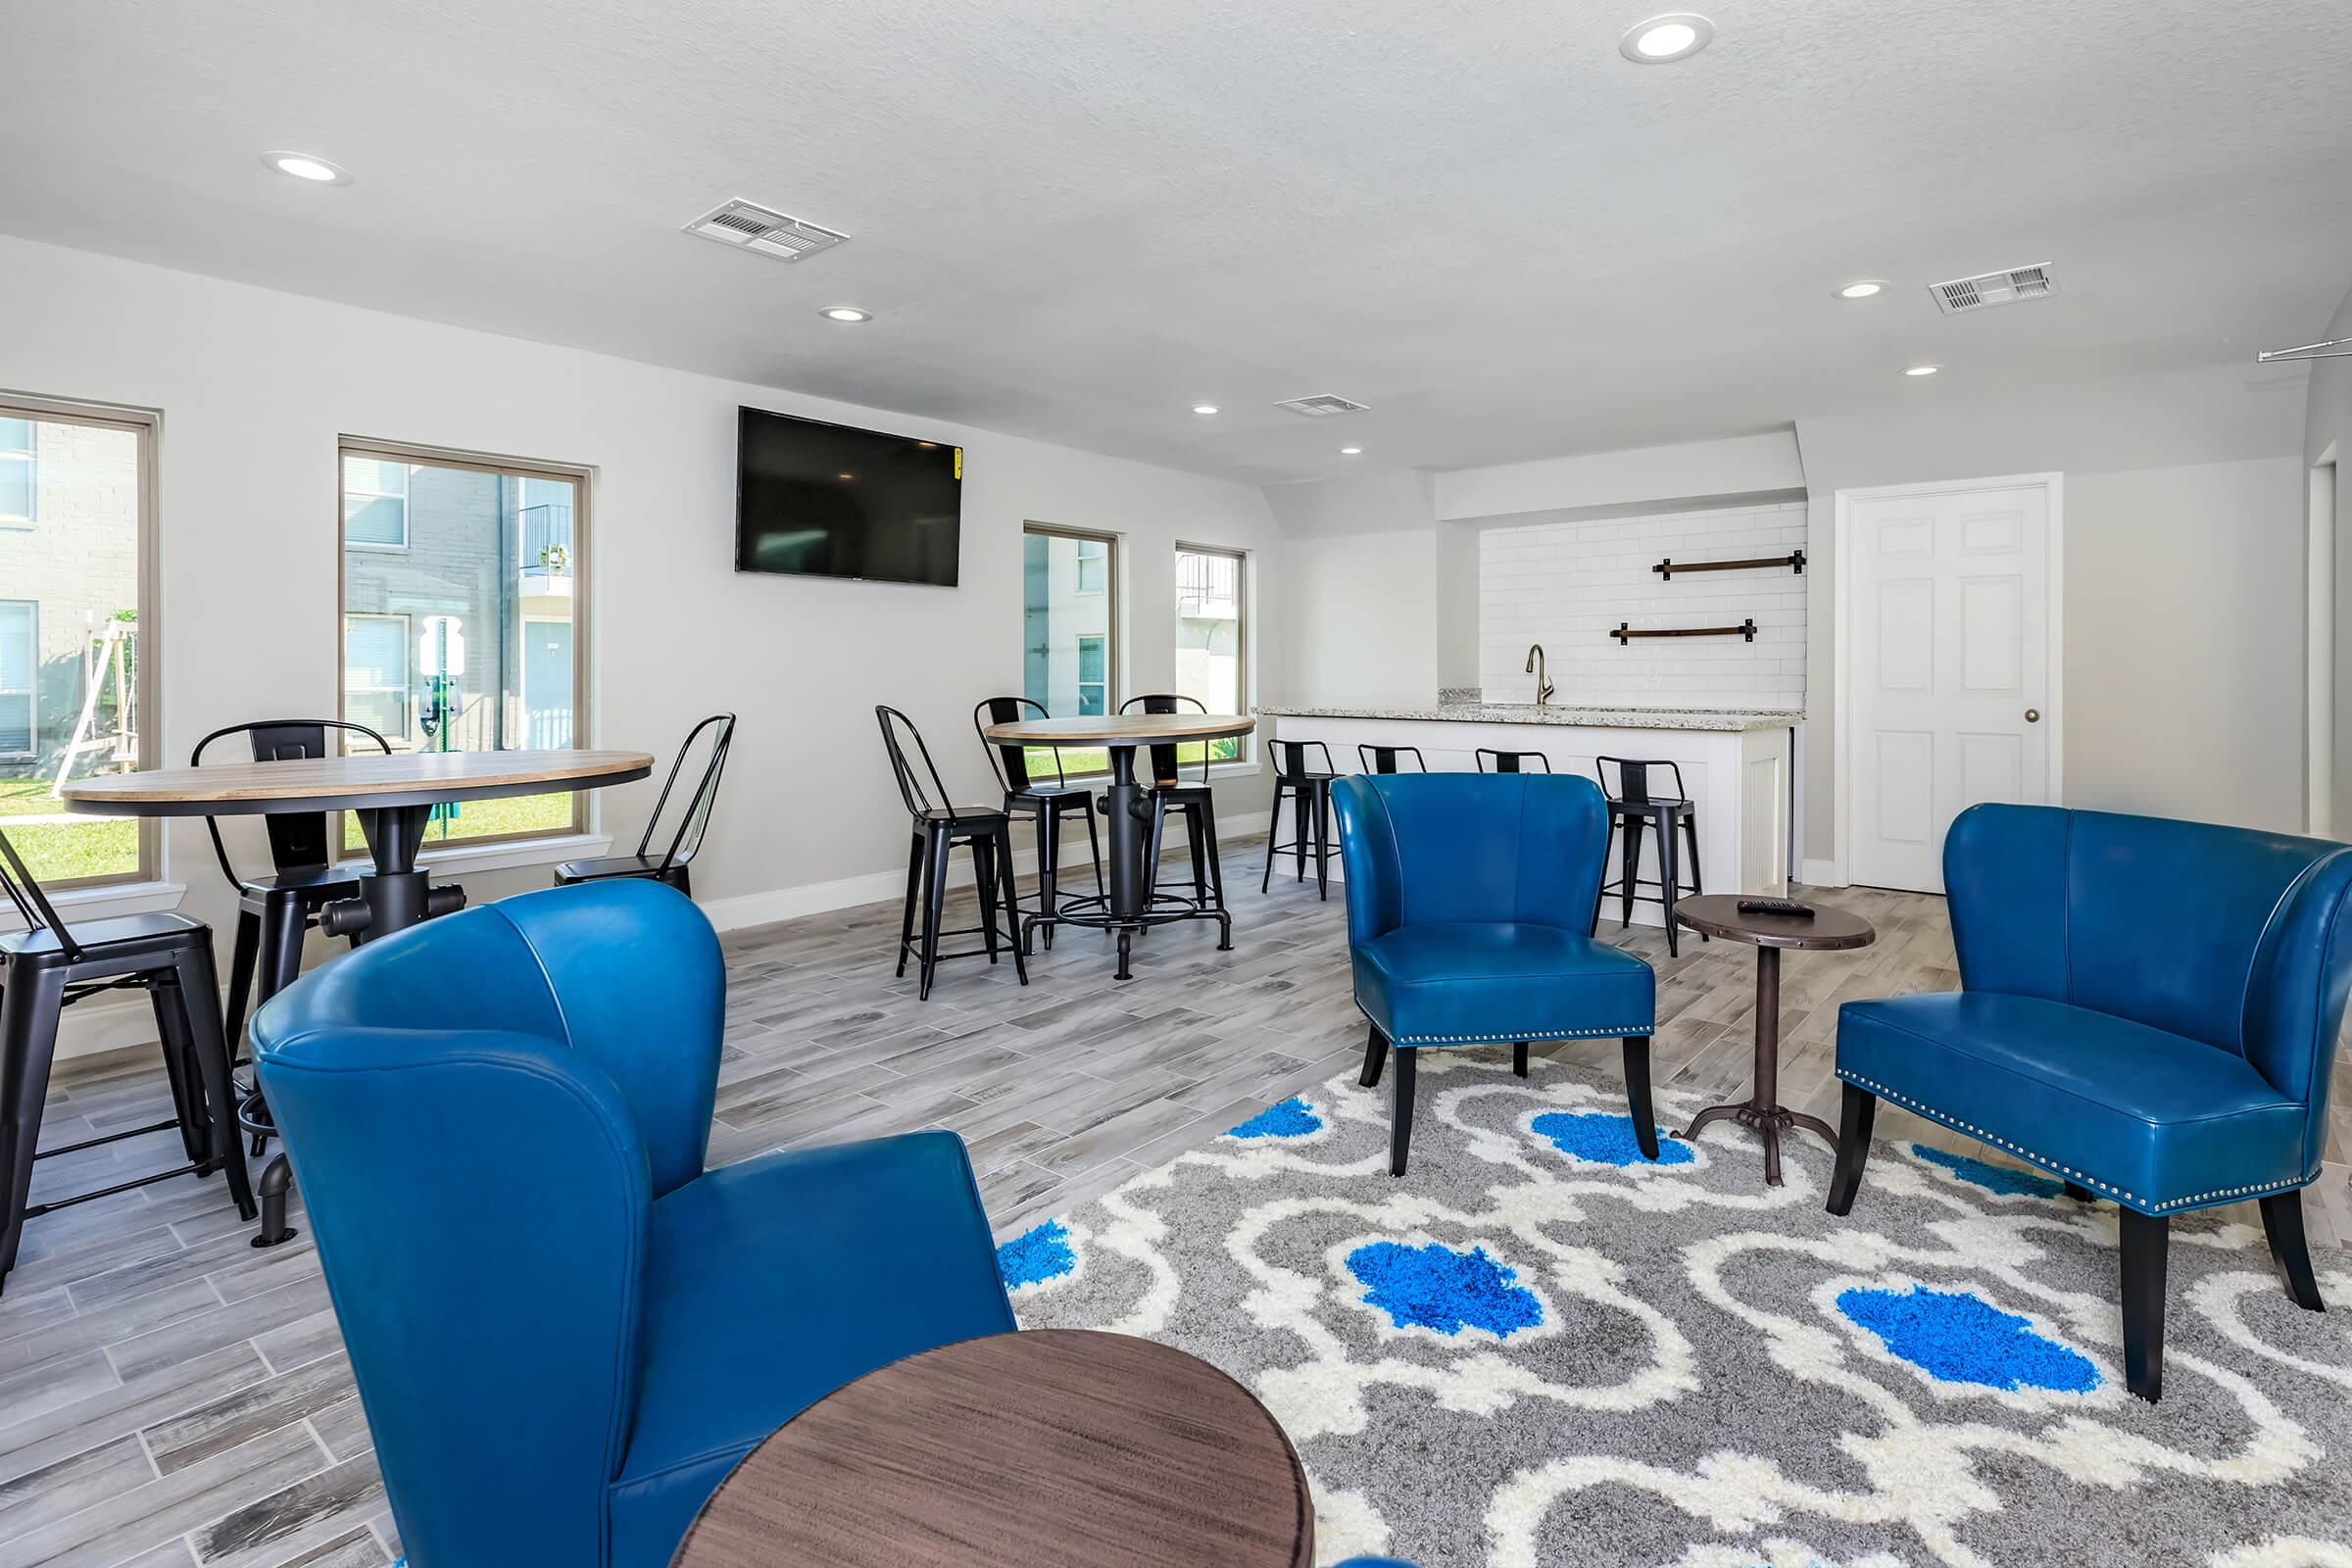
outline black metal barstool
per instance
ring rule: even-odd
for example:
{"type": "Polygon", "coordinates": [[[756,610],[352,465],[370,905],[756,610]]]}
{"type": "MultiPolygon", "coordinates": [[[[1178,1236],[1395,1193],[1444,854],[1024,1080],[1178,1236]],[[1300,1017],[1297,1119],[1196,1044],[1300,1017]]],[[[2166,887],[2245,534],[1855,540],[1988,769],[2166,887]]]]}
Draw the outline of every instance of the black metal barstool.
{"type": "MultiPolygon", "coordinates": [[[[989,726],[1051,716],[1046,705],[1020,695],[986,698],[973,710],[973,721],[1003,792],[1004,810],[1032,815],[1037,829],[1041,911],[1051,914],[1059,911],[1058,873],[1062,817],[1075,814],[1085,820],[1099,900],[1105,897],[1099,831],[1095,815],[1095,788],[1067,780],[1058,747],[1054,749],[1054,779],[1050,783],[1030,771],[1028,745],[989,743],[985,731],[989,726]]],[[[1054,925],[1045,924],[1044,943],[1051,950],[1054,936],[1054,925]]]]}
{"type": "Polygon", "coordinates": [[[1425,759],[1417,747],[1406,745],[1396,746],[1358,744],[1359,770],[1366,773],[1393,774],[1407,770],[1401,764],[1408,757],[1411,763],[1410,772],[1428,772],[1425,759]]]}
{"type": "Polygon", "coordinates": [[[999,958],[999,910],[1002,906],[1019,985],[1028,984],[1011,860],[1010,818],[1006,811],[954,806],[916,726],[906,714],[886,705],[874,710],[890,760],[910,818],[912,832],[906,894],[896,973],[903,977],[909,954],[919,957],[919,1000],[927,1000],[941,959],[984,956],[994,964],[999,958]],[[970,846],[982,917],[979,928],[941,929],[952,851],[958,844],[970,846]],[[943,954],[939,948],[941,936],[983,935],[984,950],[943,954]],[[915,942],[917,891],[922,895],[920,946],[915,942]],[[904,741],[910,741],[923,768],[917,775],[904,741]]]}
{"type": "Polygon", "coordinates": [[[1473,753],[1478,770],[1484,772],[1509,773],[1535,771],[1548,773],[1552,771],[1547,755],[1540,751],[1515,751],[1481,748],[1473,753]]]}
{"type": "Polygon", "coordinates": [[[1271,742],[1276,770],[1265,871],[1261,879],[1261,894],[1270,884],[1271,868],[1276,855],[1286,849],[1296,852],[1298,879],[1303,880],[1308,847],[1314,852],[1319,897],[1328,899],[1328,860],[1331,814],[1330,788],[1337,776],[1327,745],[1319,740],[1278,740],[1271,742]],[[1288,844],[1277,842],[1286,796],[1293,802],[1294,839],[1288,844]],[[1307,766],[1309,750],[1321,754],[1321,770],[1307,766]]]}
{"type": "Polygon", "coordinates": [[[732,712],[720,712],[699,721],[683,741],[635,854],[563,862],[555,868],[554,881],[559,886],[622,877],[656,880],[691,896],[690,866],[701,846],[715,802],[737,720],[732,712]],[[704,769],[663,853],[656,856],[651,848],[667,803],[699,738],[712,730],[704,769]]]}
{"type": "Polygon", "coordinates": [[[1702,893],[1694,805],[1687,796],[1678,765],[1672,761],[1596,757],[1594,765],[1607,801],[1611,830],[1624,832],[1621,874],[1616,882],[1603,884],[1596,899],[1595,921],[1600,906],[1613,891],[1621,898],[1621,929],[1629,925],[1635,900],[1659,903],[1663,908],[1670,956],[1679,953],[1675,901],[1682,890],[1678,864],[1678,838],[1688,849],[1690,878],[1688,893],[1702,893]],[[1639,877],[1642,832],[1645,824],[1655,828],[1660,875],[1656,881],[1639,877]],[[1650,771],[1661,767],[1673,776],[1673,796],[1653,795],[1649,787],[1650,771]],[[1639,892],[1642,887],[1658,887],[1656,895],[1639,892]],[[1613,786],[1609,774],[1613,767],[1619,776],[1613,786]]]}
{"type": "MultiPolygon", "coordinates": [[[[1191,857],[1190,902],[1196,908],[1225,908],[1209,774],[1208,742],[1194,743],[1200,746],[1200,776],[1194,783],[1184,780],[1179,747],[1176,743],[1156,744],[1149,749],[1151,766],[1150,822],[1146,853],[1152,899],[1184,898],[1181,882],[1177,894],[1164,893],[1157,872],[1167,815],[1173,810],[1185,816],[1191,857]]],[[[1204,703],[1181,694],[1154,693],[1131,698],[1121,705],[1120,711],[1170,714],[1188,711],[1207,713],[1204,703]]]]}
{"type": "Polygon", "coordinates": [[[0,888],[26,927],[0,937],[0,1175],[8,1182],[6,1209],[0,1217],[0,1286],[15,1263],[24,1221],[68,1206],[185,1174],[223,1172],[240,1218],[251,1222],[258,1214],[234,1115],[229,1064],[209,926],[176,914],[159,913],[88,922],[77,931],[69,930],[4,835],[0,836],[0,888]],[[149,993],[175,1110],[174,1119],[116,1131],[47,1151],[37,1148],[62,1009],[89,997],[125,989],[143,989],[149,993]],[[28,1201],[34,1161],[177,1127],[187,1163],[74,1196],[35,1203],[28,1201]]]}

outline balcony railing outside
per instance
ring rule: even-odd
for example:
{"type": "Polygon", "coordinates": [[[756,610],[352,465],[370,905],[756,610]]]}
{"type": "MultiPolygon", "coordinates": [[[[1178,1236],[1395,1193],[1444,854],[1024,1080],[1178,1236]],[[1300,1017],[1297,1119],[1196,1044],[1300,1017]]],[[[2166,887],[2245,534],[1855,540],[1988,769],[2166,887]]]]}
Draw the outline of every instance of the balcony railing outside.
{"type": "Polygon", "coordinates": [[[521,509],[519,515],[522,530],[521,568],[526,575],[568,576],[571,571],[572,539],[572,507],[564,504],[546,503],[521,509]]]}
{"type": "Polygon", "coordinates": [[[1240,593],[1240,560],[1231,557],[1200,554],[1181,554],[1178,559],[1178,613],[1182,618],[1238,619],[1240,593]]]}

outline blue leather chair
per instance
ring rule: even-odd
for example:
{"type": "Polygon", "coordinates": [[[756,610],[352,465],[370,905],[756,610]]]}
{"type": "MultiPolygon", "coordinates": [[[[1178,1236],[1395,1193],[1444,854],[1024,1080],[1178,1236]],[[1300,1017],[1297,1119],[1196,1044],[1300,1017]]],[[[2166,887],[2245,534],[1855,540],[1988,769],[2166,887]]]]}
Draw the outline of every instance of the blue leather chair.
{"type": "Polygon", "coordinates": [[[881,1365],[935,1346],[1015,1328],[963,1148],[952,1134],[931,1132],[771,1155],[703,1172],[721,1039],[724,971],[712,928],[686,897],[657,882],[616,879],[531,893],[431,921],[330,961],[270,1001],[252,1026],[258,1069],[297,1171],[403,1543],[414,1568],[537,1563],[654,1568],[666,1563],[700,1504],[750,1447],[816,1398],[881,1365]]]}
{"type": "Polygon", "coordinates": [[[1654,1016],[1654,975],[1646,961],[1592,937],[1608,832],[1606,801],[1592,780],[1568,775],[1440,773],[1348,776],[1332,785],[1340,829],[1355,1001],[1371,1023],[1361,1083],[1376,1085],[1392,1044],[1396,1054],[1391,1174],[1406,1169],[1417,1050],[1511,1043],[1516,1072],[1526,1077],[1529,1041],[1621,1037],[1628,1097],[1637,1139],[1645,1157],[1657,1157],[1647,1062],[1654,1016]]]}
{"type": "Polygon", "coordinates": [[[1844,1004],[1839,1016],[1836,1072],[1843,1084],[1842,1131],[1828,1209],[1848,1213],[1862,1174],[1876,1104],[1883,1098],[2053,1172],[2076,1198],[2107,1198],[2120,1205],[2126,1378],[2132,1392],[2153,1402],[2161,1392],[2167,1225],[2172,1214],[2258,1198],[2272,1252],[2292,1298],[2313,1311],[2322,1307],[2304,1239],[2299,1189],[2320,1175],[2329,1070],[2352,978],[2352,848],[2329,842],[2205,824],[2046,808],[1984,805],[1960,813],[1947,836],[1943,865],[1963,991],[1844,1004]]]}

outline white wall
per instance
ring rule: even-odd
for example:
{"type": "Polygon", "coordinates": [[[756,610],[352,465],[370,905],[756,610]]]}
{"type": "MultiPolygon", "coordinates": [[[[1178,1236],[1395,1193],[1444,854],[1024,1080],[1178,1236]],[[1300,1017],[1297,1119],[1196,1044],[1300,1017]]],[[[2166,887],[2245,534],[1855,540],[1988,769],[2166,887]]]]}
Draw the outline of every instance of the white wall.
{"type": "MultiPolygon", "coordinates": [[[[2352,612],[2352,483],[2346,480],[2352,473],[2352,357],[2311,362],[2302,461],[2307,467],[2332,456],[2336,465],[2335,581],[2331,597],[2337,628],[2333,689],[2333,830],[2338,837],[2352,835],[2352,632],[2345,631],[2347,614],[2352,612]]],[[[2313,335],[2313,340],[2352,337],[2352,292],[2348,294],[2327,326],[2313,335]]]]}
{"type": "Polygon", "coordinates": [[[1480,519],[1510,514],[1671,501],[1692,498],[1743,496],[1801,488],[1806,483],[1794,432],[1784,430],[1741,437],[1615,451],[1437,474],[1434,500],[1441,519],[1480,519]]]}
{"type": "Polygon", "coordinates": [[[1788,567],[1677,574],[1669,580],[1654,569],[1663,557],[1684,563],[1786,556],[1805,545],[1808,510],[1802,501],[1599,518],[1575,518],[1486,529],[1478,535],[1481,566],[1478,608],[1483,688],[1512,695],[1530,683],[1523,670],[1530,644],[1542,644],[1562,702],[1688,708],[1797,709],[1804,702],[1807,582],[1788,567]],[[1739,624],[1753,619],[1757,638],[1636,639],[1622,645],[1607,632],[1625,622],[1637,629],[1739,624]]]}
{"type": "Polygon", "coordinates": [[[1425,706],[1435,700],[1438,677],[1435,600],[1436,533],[1424,530],[1292,539],[1287,548],[1289,661],[1283,683],[1260,688],[1288,703],[1323,706],[1425,706]]]}
{"type": "MultiPolygon", "coordinates": [[[[335,710],[337,562],[336,451],[343,434],[593,466],[594,742],[669,755],[695,717],[725,707],[742,715],[726,788],[696,876],[698,895],[750,918],[902,886],[906,824],[881,752],[872,706],[902,706],[923,726],[952,787],[973,802],[993,793],[968,714],[982,696],[1021,689],[1021,522],[1032,518],[1123,534],[1127,692],[1166,689],[1174,668],[1174,544],[1179,540],[1250,550],[1255,603],[1284,603],[1281,536],[1258,489],[944,423],[401,318],[0,237],[0,296],[16,303],[0,363],[0,384],[12,390],[162,409],[160,560],[161,753],[175,761],[212,726],[271,714],[335,710]],[[967,447],[959,589],[739,575],[732,570],[735,413],[739,403],[892,430],[967,447]]],[[[233,909],[196,822],[169,830],[167,874],[188,883],[187,911],[224,925],[233,909]]],[[[609,791],[599,802],[604,827],[633,844],[658,784],[609,791]]],[[[1283,689],[1282,637],[1253,638],[1260,690],[1283,689]]],[[[476,899],[545,883],[544,868],[473,878],[476,899]]],[[[1247,777],[1223,785],[1225,812],[1259,809],[1263,783],[1247,777]]]]}

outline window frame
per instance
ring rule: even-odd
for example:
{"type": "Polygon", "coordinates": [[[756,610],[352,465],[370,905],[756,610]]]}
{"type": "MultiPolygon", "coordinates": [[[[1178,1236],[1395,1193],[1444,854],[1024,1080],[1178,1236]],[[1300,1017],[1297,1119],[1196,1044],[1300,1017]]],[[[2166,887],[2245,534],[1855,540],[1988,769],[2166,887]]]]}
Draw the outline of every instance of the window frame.
{"type": "Polygon", "coordinates": [[[37,599],[0,599],[0,612],[20,605],[27,612],[25,619],[28,640],[27,664],[29,685],[20,693],[0,686],[0,702],[17,695],[25,698],[27,745],[24,752],[0,750],[0,760],[11,763],[28,761],[37,757],[40,704],[39,693],[40,603],[37,599]]]}
{"type": "Polygon", "coordinates": [[[401,684],[397,687],[365,687],[356,689],[368,694],[380,694],[397,690],[401,698],[402,710],[401,727],[396,731],[385,732],[385,739],[399,746],[414,746],[418,738],[415,730],[414,700],[414,654],[410,643],[414,618],[406,612],[346,612],[343,616],[343,651],[340,663],[345,684],[339,686],[339,715],[347,721],[354,721],[348,709],[348,698],[355,689],[348,684],[350,634],[353,621],[400,621],[401,684]]]}
{"type": "Polygon", "coordinates": [[[338,453],[337,469],[339,530],[344,548],[382,553],[405,553],[411,548],[409,476],[404,472],[408,460],[387,459],[370,453],[353,453],[346,449],[338,453]],[[397,542],[373,541],[353,541],[349,536],[349,500],[355,496],[381,499],[399,499],[400,505],[401,535],[397,542]],[[354,489],[349,485],[346,459],[353,456],[375,462],[398,461],[404,463],[403,489],[397,493],[379,490],[354,489]]]}
{"type": "MultiPolygon", "coordinates": [[[[24,468],[27,511],[21,514],[0,513],[0,528],[15,530],[29,530],[38,526],[38,487],[39,471],[37,424],[40,420],[30,416],[24,416],[20,421],[26,423],[32,445],[23,448],[0,448],[0,463],[21,463],[24,468]]],[[[19,419],[19,415],[0,413],[0,418],[19,419]]]]}
{"type": "Polygon", "coordinates": [[[1111,541],[1104,537],[1086,535],[1076,537],[1078,548],[1075,562],[1077,568],[1073,595],[1091,597],[1107,593],[1110,575],[1111,541]],[[1102,582],[1092,589],[1086,586],[1086,567],[1090,563],[1100,565],[1102,582]],[[1089,546],[1095,547],[1093,554],[1089,553],[1089,546]]]}
{"type": "MultiPolygon", "coordinates": [[[[1248,713],[1253,703],[1253,680],[1250,574],[1251,564],[1250,553],[1243,549],[1196,543],[1179,539],[1173,547],[1178,566],[1176,577],[1180,605],[1182,588],[1181,558],[1186,555],[1219,557],[1235,563],[1235,596],[1237,636],[1235,653],[1237,712],[1248,713]]],[[[1238,742],[1234,758],[1213,760],[1211,765],[1242,765],[1253,760],[1254,731],[1235,738],[1238,742]]]]}
{"type": "MultiPolygon", "coordinates": [[[[340,630],[349,614],[343,552],[383,553],[388,547],[351,544],[347,539],[342,505],[345,456],[486,473],[496,477],[533,477],[572,486],[572,544],[567,564],[572,585],[573,667],[573,744],[565,751],[594,748],[593,669],[593,467],[585,464],[524,458],[344,434],[338,436],[334,517],[337,714],[341,717],[347,652],[340,630]]],[[[429,852],[448,852],[484,846],[539,842],[593,833],[596,809],[591,791],[572,790],[567,822],[557,827],[525,832],[471,835],[427,845],[429,852]]],[[[338,813],[328,835],[339,862],[366,858],[367,850],[345,848],[350,834],[342,813],[338,813]]],[[[518,535],[514,571],[522,571],[518,535]]],[[[404,501],[404,537],[411,536],[404,501]]],[[[514,585],[500,583],[502,599],[514,585]]],[[[518,626],[523,616],[518,605],[514,612],[518,626]]]]}
{"type": "MultiPolygon", "coordinates": [[[[1072,527],[1026,518],[1021,528],[1024,539],[1032,536],[1103,546],[1103,569],[1104,632],[1105,668],[1103,681],[1105,713],[1115,715],[1122,701],[1125,636],[1121,567],[1122,536],[1112,532],[1072,527]]],[[[1087,779],[1110,776],[1106,758],[1102,767],[1066,769],[1066,778],[1087,779]]],[[[1097,591],[1072,588],[1073,596],[1096,597],[1097,591]]],[[[1069,753],[1088,748],[1066,748],[1063,760],[1066,765],[1069,753]]],[[[1031,748],[1033,753],[1052,749],[1031,748]]],[[[1026,612],[1025,597],[1021,610],[1026,612]]]]}
{"type": "MultiPolygon", "coordinates": [[[[160,704],[164,615],[161,605],[158,556],[160,489],[158,471],[164,415],[156,409],[0,391],[0,416],[120,430],[133,435],[136,454],[134,610],[139,644],[132,692],[138,723],[132,766],[142,771],[162,765],[160,746],[164,725],[160,704]]],[[[163,874],[162,821],[154,816],[129,817],[135,825],[136,859],[130,870],[95,876],[43,878],[44,892],[54,893],[161,882],[163,874]]],[[[37,676],[35,746],[37,751],[37,676]]]]}

